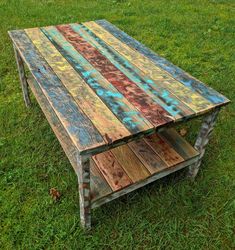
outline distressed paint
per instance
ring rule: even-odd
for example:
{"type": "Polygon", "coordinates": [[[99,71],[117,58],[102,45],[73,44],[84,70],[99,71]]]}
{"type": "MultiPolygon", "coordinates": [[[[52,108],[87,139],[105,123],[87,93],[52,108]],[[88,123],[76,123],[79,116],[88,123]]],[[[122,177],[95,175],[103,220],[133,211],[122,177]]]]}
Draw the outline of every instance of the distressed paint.
{"type": "Polygon", "coordinates": [[[130,133],[124,126],[113,114],[104,104],[99,98],[89,87],[86,83],[74,69],[45,36],[37,27],[32,29],[28,29],[25,31],[44,58],[48,63],[64,85],[73,97],[83,111],[92,122],[101,134],[106,142],[109,144],[116,140],[130,135],[130,133]],[[110,126],[106,126],[107,123],[110,126]]]}
{"type": "Polygon", "coordinates": [[[102,137],[94,127],[88,118],[78,109],[77,105],[67,91],[59,79],[54,73],[51,68],[48,64],[39,53],[28,37],[24,31],[12,31],[10,34],[15,44],[20,50],[23,57],[33,76],[34,76],[47,99],[58,117],[73,141],[79,150],[81,152],[91,147],[97,147],[105,144],[102,137]]]}
{"type": "Polygon", "coordinates": [[[168,112],[161,106],[157,103],[140,88],[131,80],[124,74],[113,64],[103,55],[94,47],[73,30],[70,25],[58,25],[57,29],[61,32],[68,42],[70,42],[79,53],[91,63],[91,65],[95,68],[121,93],[140,111],[145,118],[146,118],[156,127],[160,126],[173,120],[168,112]]]}
{"type": "Polygon", "coordinates": [[[15,56],[16,61],[19,74],[19,77],[21,85],[23,96],[26,107],[29,107],[31,103],[30,100],[28,85],[27,80],[25,74],[24,66],[23,61],[16,47],[13,45],[15,56]]]}
{"type": "Polygon", "coordinates": [[[167,72],[173,77],[187,87],[194,91],[198,93],[211,102],[215,104],[225,103],[229,101],[228,99],[216,91],[209,87],[205,85],[200,81],[191,76],[187,73],[164,58],[158,55],[136,40],[107,21],[105,20],[99,20],[95,21],[121,41],[153,61],[154,64],[167,72]]]}
{"type": "Polygon", "coordinates": [[[186,104],[197,113],[203,112],[213,107],[211,103],[203,97],[177,81],[172,77],[160,68],[156,66],[153,62],[144,56],[123,43],[96,23],[94,22],[83,23],[84,25],[94,32],[98,36],[104,41],[111,46],[122,55],[130,61],[132,61],[134,65],[144,72],[143,73],[151,77],[155,81],[157,81],[162,84],[167,89],[176,95],[180,100],[186,104]]]}
{"type": "Polygon", "coordinates": [[[147,130],[154,127],[135,109],[133,105],[128,102],[121,93],[120,93],[95,69],[91,66],[89,62],[76,51],[73,47],[59,32],[56,28],[52,27],[46,27],[41,29],[48,38],[68,61],[87,83],[105,103],[110,109],[125,126],[131,133],[136,133],[147,130]]]}
{"type": "Polygon", "coordinates": [[[199,170],[200,164],[201,166],[202,159],[205,153],[205,148],[209,141],[209,138],[213,130],[215,123],[220,110],[220,108],[216,108],[212,113],[207,115],[204,119],[200,130],[195,143],[195,149],[200,153],[198,161],[189,168],[189,177],[194,178],[195,178],[199,170]]]}
{"type": "Polygon", "coordinates": [[[122,72],[129,78],[133,81],[143,90],[150,96],[166,110],[175,120],[179,120],[185,116],[190,116],[195,114],[195,112],[183,103],[175,96],[163,87],[159,86],[157,82],[155,82],[147,76],[145,75],[136,67],[133,64],[118,53],[104,42],[90,30],[86,26],[79,24],[71,24],[71,27],[81,36],[85,39],[97,49],[106,57],[122,72]]]}

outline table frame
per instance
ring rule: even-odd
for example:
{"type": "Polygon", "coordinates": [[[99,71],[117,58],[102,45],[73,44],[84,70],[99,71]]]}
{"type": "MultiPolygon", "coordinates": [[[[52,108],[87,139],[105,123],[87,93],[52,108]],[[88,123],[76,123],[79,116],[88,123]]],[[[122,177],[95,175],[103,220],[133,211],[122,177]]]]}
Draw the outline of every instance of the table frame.
{"type": "MultiPolygon", "coordinates": [[[[80,204],[80,217],[82,226],[87,229],[91,228],[91,210],[90,187],[90,161],[91,155],[80,155],[77,149],[76,156],[76,164],[75,171],[77,175],[78,179],[79,192],[80,204]]],[[[204,114],[204,118],[194,146],[195,149],[200,153],[198,161],[189,166],[188,176],[193,180],[196,176],[199,170],[203,157],[205,153],[205,149],[209,141],[209,138],[213,129],[215,125],[216,120],[220,110],[219,106],[209,113],[204,114]]],[[[27,77],[25,73],[24,62],[18,50],[14,44],[13,44],[17,66],[24,100],[26,107],[30,107],[31,103],[29,93],[29,85],[27,81],[27,77]]]]}

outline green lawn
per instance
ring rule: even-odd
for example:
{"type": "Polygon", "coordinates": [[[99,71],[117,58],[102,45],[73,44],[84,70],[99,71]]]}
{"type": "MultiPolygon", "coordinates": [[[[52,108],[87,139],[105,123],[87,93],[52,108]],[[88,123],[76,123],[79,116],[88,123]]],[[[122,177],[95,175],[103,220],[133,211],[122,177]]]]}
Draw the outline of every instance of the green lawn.
{"type": "MultiPolygon", "coordinates": [[[[7,34],[7,30],[64,23],[78,22],[99,19],[107,19],[160,54],[233,100],[235,95],[234,78],[235,67],[233,55],[235,50],[235,23],[234,19],[235,11],[234,1],[199,0],[191,1],[117,0],[96,1],[48,0],[35,1],[31,0],[0,0],[0,172],[0,249],[230,249],[235,248],[234,232],[235,218],[235,143],[234,139],[235,109],[233,102],[222,111],[206,154],[199,174],[194,184],[178,174],[168,177],[93,211],[93,229],[89,234],[83,231],[79,223],[79,208],[76,176],[35,100],[31,109],[26,109],[23,101],[10,40],[7,34]],[[49,195],[49,189],[55,187],[61,192],[62,196],[59,202],[54,202],[49,195]]],[[[188,131],[192,129],[192,133],[187,135],[191,140],[196,133],[200,121],[196,120],[186,125],[188,131]]]]}

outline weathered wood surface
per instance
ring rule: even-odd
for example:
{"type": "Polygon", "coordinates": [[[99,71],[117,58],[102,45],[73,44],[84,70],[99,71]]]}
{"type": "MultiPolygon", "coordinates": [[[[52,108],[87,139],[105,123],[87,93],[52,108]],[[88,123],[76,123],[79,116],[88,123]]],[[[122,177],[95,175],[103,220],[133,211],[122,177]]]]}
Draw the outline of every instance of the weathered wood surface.
{"type": "Polygon", "coordinates": [[[144,186],[168,175],[177,171],[193,164],[197,161],[198,157],[197,155],[196,157],[192,158],[191,159],[180,163],[170,168],[166,168],[166,169],[160,172],[158,172],[139,182],[137,182],[129,186],[124,189],[119,190],[121,191],[114,192],[108,195],[96,200],[93,203],[92,201],[91,207],[94,208],[98,207],[110,201],[120,197],[135,190],[144,186]]]}
{"type": "Polygon", "coordinates": [[[104,140],[97,130],[93,125],[89,119],[80,111],[77,105],[69,94],[66,89],[63,85],[60,80],[54,73],[51,68],[45,60],[39,53],[30,40],[24,31],[12,31],[10,34],[16,46],[19,50],[21,55],[29,68],[32,74],[37,81],[43,93],[46,97],[53,109],[56,114],[65,128],[72,140],[75,144],[79,151],[83,151],[90,147],[97,147],[105,144],[104,140]]]}
{"type": "Polygon", "coordinates": [[[201,164],[202,159],[205,153],[205,148],[209,141],[209,138],[213,130],[218,115],[220,110],[220,108],[216,108],[212,113],[207,115],[204,119],[200,130],[195,143],[195,149],[200,153],[198,161],[189,168],[189,177],[194,178],[195,178],[199,170],[199,168],[201,164]]]}
{"type": "Polygon", "coordinates": [[[23,94],[23,96],[26,107],[29,107],[30,105],[30,98],[29,94],[28,85],[25,74],[24,64],[22,59],[16,47],[13,45],[15,56],[16,61],[19,74],[20,81],[23,94]]]}
{"type": "Polygon", "coordinates": [[[73,30],[70,25],[60,25],[56,27],[66,39],[70,43],[71,43],[78,52],[91,63],[93,67],[97,69],[112,85],[130,101],[143,115],[146,118],[156,127],[170,122],[172,119],[167,111],[152,99],[148,95],[123,73],[103,55],[94,47],[73,30]]]}
{"type": "Polygon", "coordinates": [[[162,159],[168,166],[176,165],[177,164],[184,161],[184,159],[167,143],[156,134],[155,134],[148,136],[144,139],[147,143],[162,159]]]}
{"type": "Polygon", "coordinates": [[[83,23],[84,25],[94,32],[98,36],[104,41],[125,57],[130,61],[132,61],[135,66],[142,70],[146,75],[150,76],[153,80],[157,81],[162,82],[165,88],[172,92],[186,104],[197,113],[203,112],[213,107],[213,104],[196,92],[193,91],[189,88],[180,83],[160,68],[156,66],[153,62],[144,56],[123,43],[96,23],[94,22],[83,23]]]}
{"type": "Polygon", "coordinates": [[[109,151],[93,156],[93,159],[106,180],[109,184],[113,191],[115,191],[127,186],[131,184],[132,182],[118,161],[110,151],[109,151]]]}
{"type": "Polygon", "coordinates": [[[107,107],[97,96],[89,87],[80,76],[67,61],[51,43],[45,36],[37,27],[33,29],[27,29],[26,32],[34,44],[42,55],[46,59],[48,63],[60,79],[63,84],[74,98],[77,103],[82,110],[93,123],[104,139],[107,143],[111,143],[116,140],[130,135],[130,133],[124,126],[107,107]],[[110,126],[106,126],[107,123],[110,126]]]}
{"type": "Polygon", "coordinates": [[[205,85],[200,81],[187,73],[175,65],[170,62],[165,58],[161,57],[151,50],[136,40],[107,21],[105,20],[99,20],[95,22],[104,28],[111,33],[117,38],[121,40],[121,41],[145,56],[155,63],[156,66],[160,67],[168,73],[177,80],[193,91],[198,93],[205,98],[211,102],[215,104],[221,104],[225,103],[229,101],[227,98],[211,88],[205,85]]]}
{"type": "Polygon", "coordinates": [[[165,88],[164,88],[155,81],[155,82],[150,78],[142,73],[138,68],[133,65],[131,61],[129,61],[118,53],[97,36],[90,30],[86,26],[78,24],[71,24],[72,28],[91,44],[98,49],[100,53],[101,53],[106,57],[122,72],[132,80],[143,90],[164,108],[168,112],[173,116],[175,120],[182,119],[185,115],[189,116],[195,114],[195,112],[178,99],[174,94],[170,92],[165,88]]]}
{"type": "Polygon", "coordinates": [[[76,49],[68,42],[56,28],[52,27],[47,27],[42,29],[42,30],[59,51],[70,63],[86,82],[96,93],[105,103],[121,122],[125,125],[127,129],[133,133],[138,133],[144,130],[147,130],[153,128],[153,125],[140,114],[132,104],[127,101],[121,93],[117,91],[117,89],[102,76],[84,57],[80,55],[76,49]]]}

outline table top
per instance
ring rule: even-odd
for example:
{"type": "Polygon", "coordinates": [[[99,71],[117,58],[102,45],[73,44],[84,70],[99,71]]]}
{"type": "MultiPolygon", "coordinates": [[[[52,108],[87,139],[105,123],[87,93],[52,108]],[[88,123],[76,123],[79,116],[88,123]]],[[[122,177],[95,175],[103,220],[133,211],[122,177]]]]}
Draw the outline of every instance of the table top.
{"type": "Polygon", "coordinates": [[[81,154],[98,152],[105,148],[114,146],[120,142],[130,140],[145,134],[151,134],[159,128],[166,125],[191,118],[210,111],[229,102],[227,98],[188,74],[181,69],[155,53],[104,19],[79,24],[78,23],[10,31],[9,34],[13,42],[63,126],[81,154]]]}

